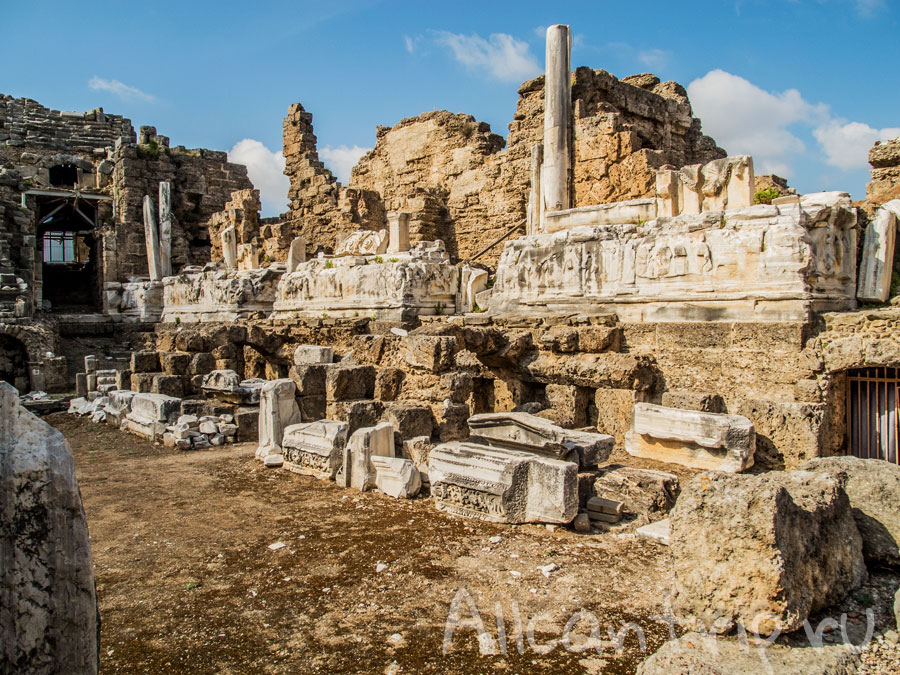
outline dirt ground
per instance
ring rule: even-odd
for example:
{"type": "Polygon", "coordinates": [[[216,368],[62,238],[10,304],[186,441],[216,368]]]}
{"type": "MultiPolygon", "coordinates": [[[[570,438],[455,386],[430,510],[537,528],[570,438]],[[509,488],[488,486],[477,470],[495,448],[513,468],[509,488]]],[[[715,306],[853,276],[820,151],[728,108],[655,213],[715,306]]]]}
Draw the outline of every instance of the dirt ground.
{"type": "MultiPolygon", "coordinates": [[[[255,445],[245,444],[182,454],[87,419],[57,413],[44,418],[63,432],[72,446],[92,542],[101,619],[101,671],[105,673],[461,673],[631,673],[671,635],[667,608],[671,590],[668,549],[624,534],[578,534],[564,528],[499,525],[451,517],[436,510],[430,499],[396,500],[376,492],[363,493],[283,470],[267,470],[253,458],[255,445]],[[485,631],[479,650],[476,623],[485,631]]],[[[828,615],[848,611],[853,628],[860,630],[866,608],[875,608],[877,633],[893,626],[892,600],[900,578],[879,573],[828,615]]],[[[900,657],[900,647],[882,642],[866,656],[879,666],[865,672],[892,672],[880,665],[900,657]]]]}
{"type": "Polygon", "coordinates": [[[92,542],[101,618],[101,664],[103,672],[282,673],[421,673],[630,672],[668,638],[668,624],[650,617],[663,611],[668,592],[666,548],[625,537],[588,535],[537,526],[504,526],[454,518],[437,511],[429,499],[399,501],[378,493],[363,493],[281,470],[266,470],[253,457],[254,447],[248,444],[182,454],[82,418],[59,414],[45,418],[65,434],[73,449],[92,542]],[[559,643],[565,624],[582,609],[594,613],[604,636],[632,621],[642,628],[646,645],[643,651],[636,630],[627,632],[617,653],[613,640],[589,641],[592,617],[584,612],[570,634],[570,651],[559,643]],[[473,606],[490,636],[484,646],[496,655],[480,655],[473,606]],[[445,629],[453,605],[458,622],[444,654],[445,629]],[[536,568],[553,563],[559,568],[546,576],[536,568]],[[528,625],[540,613],[533,625],[534,646],[529,642],[528,625]],[[287,545],[276,552],[268,547],[278,541],[287,545]],[[501,624],[507,637],[504,645],[497,628],[501,624]]]}

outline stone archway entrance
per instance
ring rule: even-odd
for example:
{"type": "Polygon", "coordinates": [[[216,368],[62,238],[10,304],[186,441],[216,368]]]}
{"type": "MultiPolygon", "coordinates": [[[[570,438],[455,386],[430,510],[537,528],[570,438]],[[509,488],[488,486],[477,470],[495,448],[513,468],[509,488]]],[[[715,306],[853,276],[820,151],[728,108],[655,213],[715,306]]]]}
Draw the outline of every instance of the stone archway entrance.
{"type": "Polygon", "coordinates": [[[900,465],[900,453],[898,447],[900,436],[900,368],[890,367],[870,367],[847,370],[847,419],[848,449],[852,455],[863,458],[878,458],[900,465]]]}
{"type": "Polygon", "coordinates": [[[0,379],[13,385],[19,392],[24,394],[30,390],[30,381],[27,349],[23,343],[11,336],[4,334],[0,334],[0,379]]]}

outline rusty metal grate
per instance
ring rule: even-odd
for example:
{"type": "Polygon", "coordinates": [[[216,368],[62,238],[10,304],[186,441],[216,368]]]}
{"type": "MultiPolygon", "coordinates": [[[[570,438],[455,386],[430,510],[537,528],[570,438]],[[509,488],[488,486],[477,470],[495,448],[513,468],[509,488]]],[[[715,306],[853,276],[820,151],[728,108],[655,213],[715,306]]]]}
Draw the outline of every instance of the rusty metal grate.
{"type": "Polygon", "coordinates": [[[900,454],[898,450],[898,438],[900,434],[898,427],[898,403],[900,399],[900,369],[888,367],[872,367],[847,371],[847,425],[849,449],[852,455],[862,458],[878,458],[900,465],[900,454]]]}

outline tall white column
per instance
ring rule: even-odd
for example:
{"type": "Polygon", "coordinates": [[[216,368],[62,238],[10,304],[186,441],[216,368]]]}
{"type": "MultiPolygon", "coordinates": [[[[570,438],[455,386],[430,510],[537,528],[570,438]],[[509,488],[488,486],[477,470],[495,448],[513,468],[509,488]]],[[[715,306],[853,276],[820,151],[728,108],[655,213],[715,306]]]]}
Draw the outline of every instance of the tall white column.
{"type": "Polygon", "coordinates": [[[566,25],[554,25],[547,28],[546,43],[546,66],[544,97],[544,148],[541,187],[543,196],[543,213],[570,208],[569,172],[572,162],[571,43],[570,27],[566,25]]]}
{"type": "Polygon", "coordinates": [[[528,199],[527,212],[526,235],[532,235],[541,232],[542,212],[542,207],[541,176],[543,153],[543,144],[537,143],[531,147],[531,174],[530,179],[531,185],[528,199]]]}
{"type": "Polygon", "coordinates": [[[143,202],[143,212],[146,250],[147,252],[149,276],[151,281],[157,281],[161,279],[160,258],[159,235],[155,211],[155,206],[150,196],[145,196],[143,202]]]}
{"type": "Polygon", "coordinates": [[[159,187],[159,235],[160,257],[160,270],[163,277],[172,275],[172,264],[171,260],[172,248],[172,239],[173,217],[171,203],[171,184],[168,182],[160,182],[159,187]]]}

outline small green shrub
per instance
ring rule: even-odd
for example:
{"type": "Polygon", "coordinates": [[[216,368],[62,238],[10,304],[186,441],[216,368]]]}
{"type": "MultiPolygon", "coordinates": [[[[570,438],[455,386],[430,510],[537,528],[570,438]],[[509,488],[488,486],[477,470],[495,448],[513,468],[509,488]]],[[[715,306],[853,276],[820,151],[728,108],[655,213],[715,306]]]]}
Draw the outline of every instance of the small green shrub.
{"type": "Polygon", "coordinates": [[[376,256],[373,258],[373,262],[377,264],[380,264],[384,262],[384,260],[382,256],[376,256]]]}
{"type": "Polygon", "coordinates": [[[436,303],[435,308],[435,313],[438,315],[442,315],[444,310],[444,306],[442,302],[441,303],[440,301],[436,303]]]}
{"type": "Polygon", "coordinates": [[[334,268],[333,267],[333,261],[329,260],[328,259],[325,263],[325,268],[328,269],[334,268]]]}
{"type": "Polygon", "coordinates": [[[392,263],[396,263],[399,262],[399,259],[395,257],[391,257],[393,258],[389,258],[388,262],[392,263]]]}
{"type": "Polygon", "coordinates": [[[754,196],[754,204],[771,204],[774,199],[782,196],[781,190],[773,186],[758,190],[754,196]]]}

